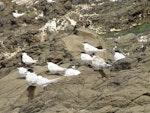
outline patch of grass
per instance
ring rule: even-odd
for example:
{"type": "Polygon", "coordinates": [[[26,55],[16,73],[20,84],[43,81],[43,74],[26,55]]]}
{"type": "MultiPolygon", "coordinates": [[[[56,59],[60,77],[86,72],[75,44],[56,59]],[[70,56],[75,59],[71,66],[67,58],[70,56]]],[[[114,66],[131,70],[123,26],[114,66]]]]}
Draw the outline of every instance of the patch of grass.
{"type": "Polygon", "coordinates": [[[130,29],[129,30],[130,33],[131,31],[136,34],[139,33],[144,32],[150,30],[150,23],[146,24],[143,24],[130,29]]]}
{"type": "Polygon", "coordinates": [[[1,0],[1,2],[11,2],[13,0],[1,0]]]}
{"type": "Polygon", "coordinates": [[[136,34],[144,32],[150,31],[150,23],[146,23],[133,27],[132,28],[120,31],[112,32],[105,32],[107,33],[103,35],[107,37],[109,36],[113,36],[111,37],[115,36],[114,37],[122,35],[125,35],[129,33],[133,33],[136,34]]]}

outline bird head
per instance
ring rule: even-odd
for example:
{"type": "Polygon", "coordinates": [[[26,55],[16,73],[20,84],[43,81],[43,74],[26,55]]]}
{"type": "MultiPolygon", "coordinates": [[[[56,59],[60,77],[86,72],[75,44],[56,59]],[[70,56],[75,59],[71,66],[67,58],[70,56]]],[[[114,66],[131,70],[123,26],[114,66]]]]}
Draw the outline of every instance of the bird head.
{"type": "Polygon", "coordinates": [[[47,58],[47,62],[51,62],[52,61],[51,58],[47,58]]]}
{"type": "Polygon", "coordinates": [[[19,70],[24,68],[22,67],[20,67],[16,69],[18,69],[19,70]]]}
{"type": "Polygon", "coordinates": [[[52,62],[47,62],[47,65],[51,63],[52,62]]]}
{"type": "Polygon", "coordinates": [[[27,55],[27,53],[23,52],[22,55],[27,55]]]}
{"type": "Polygon", "coordinates": [[[114,51],[120,53],[120,50],[117,49],[114,51]]]}
{"type": "Polygon", "coordinates": [[[88,42],[83,42],[83,45],[88,44],[88,42]]]}

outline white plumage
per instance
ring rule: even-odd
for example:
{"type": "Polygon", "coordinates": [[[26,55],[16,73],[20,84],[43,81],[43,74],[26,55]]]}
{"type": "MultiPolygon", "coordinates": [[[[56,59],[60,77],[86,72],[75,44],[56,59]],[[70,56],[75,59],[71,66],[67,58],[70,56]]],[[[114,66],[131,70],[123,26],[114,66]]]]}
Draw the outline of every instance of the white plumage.
{"type": "Polygon", "coordinates": [[[60,66],[59,66],[56,64],[51,62],[47,62],[48,66],[48,70],[49,70],[51,74],[63,74],[65,72],[66,68],[64,68],[60,66]]]}
{"type": "Polygon", "coordinates": [[[106,63],[104,59],[98,56],[93,56],[92,65],[91,63],[92,67],[96,70],[100,70],[99,69],[111,66],[111,65],[106,63]]]}
{"type": "Polygon", "coordinates": [[[22,77],[26,77],[26,76],[28,69],[27,69],[23,67],[18,67],[20,68],[17,68],[20,76],[22,77]]]}
{"type": "Polygon", "coordinates": [[[0,6],[4,6],[4,2],[0,2],[0,6]]]}
{"type": "Polygon", "coordinates": [[[80,56],[81,60],[86,63],[91,63],[93,58],[88,54],[85,53],[81,53],[80,56]]]}
{"type": "Polygon", "coordinates": [[[65,75],[63,76],[75,76],[80,74],[81,72],[78,70],[72,68],[68,68],[65,72],[65,75]]]}
{"type": "Polygon", "coordinates": [[[27,53],[22,53],[22,62],[28,65],[32,64],[37,62],[37,60],[33,60],[30,56],[27,55],[27,53]]]}
{"type": "Polygon", "coordinates": [[[52,3],[56,1],[51,0],[47,0],[48,3],[52,3]]]}
{"type": "Polygon", "coordinates": [[[87,43],[83,43],[84,49],[84,51],[88,54],[90,54],[99,52],[103,52],[107,49],[99,49],[87,43]]]}
{"type": "Polygon", "coordinates": [[[27,83],[31,86],[36,86],[37,80],[37,76],[34,72],[30,72],[28,71],[26,75],[26,79],[27,83]]]}
{"type": "Polygon", "coordinates": [[[125,58],[125,55],[122,54],[118,52],[115,52],[114,57],[114,59],[115,61],[125,58]]]}
{"type": "Polygon", "coordinates": [[[18,11],[16,9],[15,12],[12,13],[13,17],[18,18],[26,14],[24,13],[18,13],[18,11]]]}
{"type": "Polygon", "coordinates": [[[119,0],[117,0],[110,0],[110,2],[115,2],[119,0]]]}
{"type": "Polygon", "coordinates": [[[61,78],[49,79],[48,79],[39,75],[38,77],[37,75],[37,85],[43,88],[47,86],[48,84],[56,82],[61,78]]]}

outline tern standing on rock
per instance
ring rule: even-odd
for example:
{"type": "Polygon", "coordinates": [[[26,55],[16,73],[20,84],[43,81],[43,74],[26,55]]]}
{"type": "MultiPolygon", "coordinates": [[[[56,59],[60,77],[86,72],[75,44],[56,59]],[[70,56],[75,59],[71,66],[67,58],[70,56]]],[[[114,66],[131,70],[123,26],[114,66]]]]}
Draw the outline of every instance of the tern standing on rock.
{"type": "Polygon", "coordinates": [[[26,79],[27,83],[31,86],[36,86],[37,80],[38,76],[37,78],[37,74],[34,73],[33,70],[29,69],[31,70],[28,69],[26,76],[26,79]]]}
{"type": "Polygon", "coordinates": [[[114,59],[115,61],[125,58],[125,54],[124,56],[123,54],[118,52],[117,50],[114,55],[114,59]]]}
{"type": "Polygon", "coordinates": [[[27,55],[27,53],[22,53],[22,62],[28,65],[32,64],[37,62],[37,60],[33,60],[30,56],[27,55]]]}
{"type": "Polygon", "coordinates": [[[98,56],[93,56],[92,65],[91,63],[92,67],[96,70],[100,70],[99,69],[111,66],[111,65],[106,63],[104,59],[98,56]]]}
{"type": "Polygon", "coordinates": [[[64,77],[65,76],[76,76],[80,74],[81,72],[80,71],[75,69],[75,66],[71,66],[71,68],[66,69],[64,77]]]}
{"type": "Polygon", "coordinates": [[[91,66],[92,66],[94,70],[99,71],[99,73],[100,73],[102,77],[106,77],[107,79],[107,77],[103,69],[104,68],[111,66],[111,65],[106,63],[104,59],[98,56],[95,56],[94,54],[93,58],[91,66]]]}
{"type": "Polygon", "coordinates": [[[40,75],[38,76],[37,77],[37,85],[43,88],[45,88],[48,84],[56,82],[61,78],[50,79],[46,79],[48,78],[43,77],[40,75]]]}
{"type": "Polygon", "coordinates": [[[51,62],[47,62],[48,66],[48,70],[49,70],[51,74],[61,74],[65,73],[66,69],[67,68],[64,68],[60,66],[59,66],[56,64],[51,62]]]}
{"type": "Polygon", "coordinates": [[[84,51],[88,54],[90,54],[99,52],[103,52],[107,49],[99,49],[91,45],[86,42],[83,43],[84,49],[84,51]]]}

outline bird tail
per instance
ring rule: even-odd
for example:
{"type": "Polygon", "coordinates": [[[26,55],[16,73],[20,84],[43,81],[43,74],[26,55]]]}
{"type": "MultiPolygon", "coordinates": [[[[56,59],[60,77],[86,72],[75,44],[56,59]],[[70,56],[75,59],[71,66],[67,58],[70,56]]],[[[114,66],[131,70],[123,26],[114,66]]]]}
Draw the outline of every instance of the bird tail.
{"type": "Polygon", "coordinates": [[[33,60],[33,63],[35,63],[39,60],[33,60]]]}
{"type": "Polygon", "coordinates": [[[64,68],[64,71],[68,70],[66,69],[68,68],[64,68]]]}
{"type": "Polygon", "coordinates": [[[107,64],[106,63],[106,67],[109,67],[113,65],[107,64]]]}
{"type": "Polygon", "coordinates": [[[105,52],[107,50],[105,49],[100,49],[97,51],[101,52],[105,52]]]}
{"type": "Polygon", "coordinates": [[[50,79],[48,83],[52,83],[56,82],[61,78],[57,78],[53,79],[50,79]]]}

